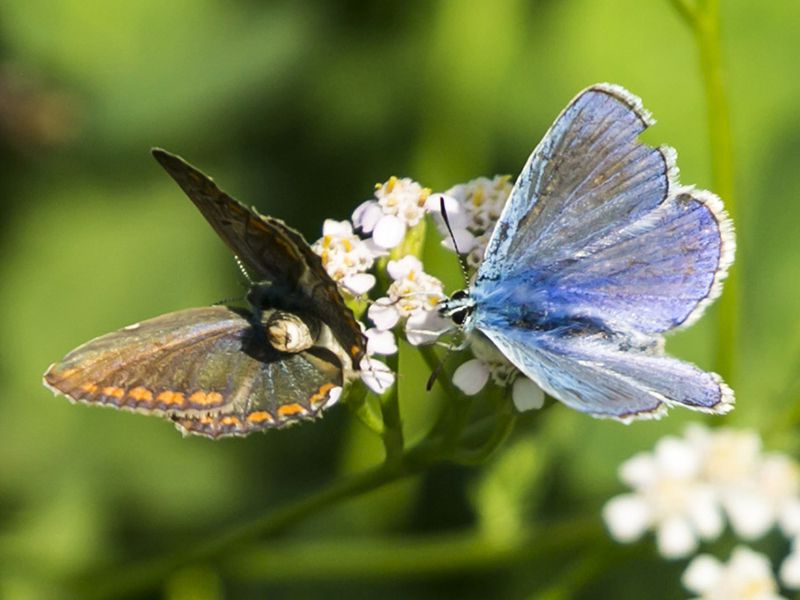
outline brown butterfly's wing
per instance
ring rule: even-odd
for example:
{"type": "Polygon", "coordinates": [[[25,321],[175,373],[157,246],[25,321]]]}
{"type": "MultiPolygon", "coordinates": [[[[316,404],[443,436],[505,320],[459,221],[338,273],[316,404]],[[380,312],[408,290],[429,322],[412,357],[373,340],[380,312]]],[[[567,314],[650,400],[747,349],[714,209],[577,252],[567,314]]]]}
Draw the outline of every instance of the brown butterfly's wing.
{"type": "Polygon", "coordinates": [[[245,206],[218,188],[213,180],[180,158],[160,149],[153,149],[153,155],[198,208],[217,233],[250,272],[262,280],[271,284],[283,295],[296,296],[294,307],[290,304],[282,306],[289,310],[300,306],[328,325],[357,368],[366,350],[365,339],[351,311],[347,308],[335,282],[327,273],[321,261],[301,235],[277,219],[261,215],[254,209],[245,206]]]}
{"type": "Polygon", "coordinates": [[[244,313],[223,305],[175,312],[142,322],[92,340],[72,351],[60,362],[50,366],[44,377],[45,386],[76,401],[172,417],[182,430],[212,437],[227,435],[245,435],[253,431],[280,426],[302,419],[313,418],[328,402],[333,391],[343,383],[344,374],[341,362],[331,350],[316,347],[296,354],[279,353],[266,342],[261,328],[254,328],[244,313]]]}

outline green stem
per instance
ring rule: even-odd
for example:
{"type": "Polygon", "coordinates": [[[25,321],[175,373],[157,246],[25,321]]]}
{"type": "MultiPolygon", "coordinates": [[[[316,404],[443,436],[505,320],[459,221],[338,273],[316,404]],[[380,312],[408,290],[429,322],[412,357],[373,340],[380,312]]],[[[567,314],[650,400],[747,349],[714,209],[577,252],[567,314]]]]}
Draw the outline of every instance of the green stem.
{"type": "Polygon", "coordinates": [[[415,453],[408,453],[403,461],[394,464],[386,463],[356,476],[337,483],[316,494],[232,528],[218,532],[207,541],[183,548],[175,553],[160,556],[115,569],[105,569],[98,575],[74,582],[75,597],[90,599],[110,598],[131,594],[151,589],[181,567],[210,561],[224,554],[235,546],[266,536],[273,535],[311,515],[340,501],[370,491],[390,482],[417,472],[427,466],[427,461],[419,450],[415,453]]]}
{"type": "Polygon", "coordinates": [[[372,397],[368,398],[368,391],[366,386],[362,383],[357,382],[351,386],[345,399],[345,403],[351,411],[367,429],[376,434],[382,436],[384,432],[384,425],[381,417],[378,413],[377,408],[372,407],[372,397]]]}
{"type": "MultiPolygon", "coordinates": [[[[698,48],[705,95],[711,155],[713,189],[724,200],[726,208],[732,219],[738,215],[734,187],[733,148],[729,106],[725,87],[720,28],[720,0],[706,0],[692,4],[687,0],[671,0],[673,5],[692,29],[698,48]]],[[[725,285],[725,291],[719,303],[718,340],[716,359],[716,369],[725,378],[730,379],[735,371],[736,353],[739,331],[739,290],[737,270],[732,267],[725,285]]]]}
{"type": "MultiPolygon", "coordinates": [[[[397,462],[402,458],[404,449],[404,441],[399,404],[399,391],[400,381],[398,377],[393,386],[380,397],[383,423],[383,431],[382,436],[387,462],[397,462]]],[[[387,357],[387,364],[392,371],[398,373],[398,354],[387,357]]]]}
{"type": "MultiPolygon", "coordinates": [[[[315,494],[234,527],[223,530],[194,545],[189,546],[184,544],[180,550],[116,568],[105,568],[98,573],[80,578],[71,582],[70,589],[75,597],[90,599],[116,598],[152,589],[178,569],[195,564],[216,561],[236,547],[258,539],[276,534],[302,520],[337,503],[378,488],[388,483],[419,473],[435,463],[443,460],[438,440],[425,439],[404,453],[397,462],[388,462],[348,479],[342,480],[315,494]]],[[[484,439],[494,426],[494,419],[487,417],[472,424],[465,433],[465,439],[475,441],[484,439]]]]}
{"type": "Polygon", "coordinates": [[[567,550],[592,540],[602,540],[604,536],[599,518],[593,516],[589,518],[570,519],[547,526],[531,525],[511,539],[494,539],[477,530],[424,536],[405,536],[391,539],[339,540],[308,542],[282,541],[278,547],[261,546],[242,549],[223,563],[224,573],[239,579],[262,582],[276,582],[342,579],[354,580],[413,577],[424,575],[443,575],[455,572],[489,570],[567,550]]]}
{"type": "MultiPolygon", "coordinates": [[[[696,36],[700,52],[702,70],[704,79],[711,146],[712,172],[714,189],[724,200],[728,211],[733,219],[737,214],[736,198],[734,192],[733,148],[729,108],[725,86],[720,33],[719,0],[707,0],[704,4],[704,15],[697,20],[696,36]]],[[[726,282],[726,292],[721,298],[719,311],[717,361],[717,367],[721,375],[730,379],[735,371],[736,352],[738,337],[739,292],[737,270],[732,269],[726,282]]]]}
{"type": "Polygon", "coordinates": [[[673,6],[689,27],[693,29],[697,11],[695,6],[688,0],[670,0],[673,6]]]}

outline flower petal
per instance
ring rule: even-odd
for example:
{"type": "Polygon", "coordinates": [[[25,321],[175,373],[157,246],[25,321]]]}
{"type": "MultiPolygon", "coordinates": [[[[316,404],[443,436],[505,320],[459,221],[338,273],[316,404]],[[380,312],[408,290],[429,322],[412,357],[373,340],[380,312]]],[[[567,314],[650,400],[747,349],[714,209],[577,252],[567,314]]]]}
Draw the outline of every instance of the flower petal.
{"type": "Polygon", "coordinates": [[[520,412],[524,412],[528,410],[536,410],[541,408],[544,404],[545,396],[543,391],[537,384],[527,377],[519,376],[514,382],[512,390],[512,398],[515,408],[520,412]]]}
{"type": "Polygon", "coordinates": [[[776,515],[774,510],[768,499],[764,497],[755,489],[738,489],[730,491],[723,496],[722,502],[728,516],[732,529],[741,537],[748,540],[758,539],[768,532],[775,523],[776,515]]]}
{"type": "Polygon", "coordinates": [[[330,391],[328,395],[328,400],[323,407],[324,410],[336,404],[339,400],[342,394],[343,388],[339,386],[337,386],[330,391]]]}
{"type": "Polygon", "coordinates": [[[712,556],[707,554],[702,554],[695,557],[684,572],[682,576],[682,582],[685,588],[696,593],[703,594],[713,589],[719,582],[723,574],[723,566],[719,560],[712,556]]]}
{"type": "Polygon", "coordinates": [[[779,572],[780,579],[786,587],[793,589],[800,589],[800,552],[793,552],[788,555],[781,565],[779,572]]]}
{"type": "Polygon", "coordinates": [[[376,279],[374,275],[367,273],[355,273],[357,274],[350,275],[342,279],[341,284],[354,295],[359,296],[366,294],[376,283],[376,279]]]}
{"type": "Polygon", "coordinates": [[[356,228],[361,230],[366,233],[370,233],[375,227],[383,212],[376,200],[367,200],[358,206],[353,213],[352,218],[353,223],[356,228]]]}
{"type": "Polygon", "coordinates": [[[331,219],[325,219],[323,225],[323,235],[328,236],[350,236],[354,233],[350,222],[346,220],[342,221],[338,221],[331,219]]]}
{"type": "Polygon", "coordinates": [[[450,195],[444,194],[433,194],[427,198],[425,205],[426,210],[436,216],[437,220],[444,226],[441,210],[441,203],[444,199],[444,206],[447,218],[452,228],[457,229],[465,229],[469,222],[469,218],[463,206],[457,199],[450,195]]]}
{"type": "Polygon", "coordinates": [[[488,381],[490,373],[488,368],[484,363],[477,359],[471,359],[459,366],[454,373],[452,381],[465,395],[474,395],[481,391],[488,381]]]}
{"type": "Polygon", "coordinates": [[[391,331],[381,330],[374,328],[369,328],[364,333],[367,339],[367,351],[369,355],[375,354],[388,355],[395,354],[398,350],[394,334],[391,331]]]}
{"type": "Polygon", "coordinates": [[[400,316],[394,302],[390,299],[384,297],[377,300],[369,307],[367,312],[368,316],[378,329],[387,330],[395,326],[399,320],[400,316]]]}
{"type": "MultiPolygon", "coordinates": [[[[471,251],[477,246],[478,242],[477,238],[472,233],[465,229],[456,229],[454,228],[451,230],[460,254],[465,254],[471,251]]],[[[455,251],[455,247],[450,236],[449,235],[442,240],[441,245],[451,251],[455,251]]]]}
{"type": "Polygon", "coordinates": [[[690,555],[697,547],[697,540],[688,522],[684,519],[676,517],[672,517],[661,522],[656,532],[657,546],[660,554],[666,558],[680,558],[690,555]]]}
{"type": "Polygon", "coordinates": [[[411,315],[406,322],[405,333],[407,341],[414,346],[429,344],[434,342],[445,332],[452,328],[452,324],[450,320],[443,317],[435,310],[426,311],[420,310],[411,315]]]}
{"type": "Polygon", "coordinates": [[[423,265],[419,259],[412,255],[407,255],[402,258],[397,260],[390,260],[387,265],[387,271],[392,279],[396,281],[407,278],[413,273],[418,273],[423,271],[423,265]]]}
{"type": "Polygon", "coordinates": [[[404,238],[406,230],[406,224],[399,218],[392,215],[384,215],[377,221],[372,234],[372,239],[380,248],[389,249],[396,247],[404,238]]]}
{"type": "Polygon", "coordinates": [[[396,377],[386,364],[370,358],[366,358],[362,360],[360,373],[361,379],[371,390],[378,394],[384,394],[394,383],[396,377]]]}
{"type": "Polygon", "coordinates": [[[606,503],[602,511],[603,519],[612,537],[619,542],[628,543],[639,539],[652,523],[652,512],[647,502],[640,496],[636,494],[625,494],[613,498],[606,503]]]}
{"type": "Polygon", "coordinates": [[[622,481],[635,489],[644,488],[653,485],[660,476],[658,470],[658,466],[652,454],[644,452],[640,452],[624,462],[620,467],[619,472],[619,476],[622,481]]]}

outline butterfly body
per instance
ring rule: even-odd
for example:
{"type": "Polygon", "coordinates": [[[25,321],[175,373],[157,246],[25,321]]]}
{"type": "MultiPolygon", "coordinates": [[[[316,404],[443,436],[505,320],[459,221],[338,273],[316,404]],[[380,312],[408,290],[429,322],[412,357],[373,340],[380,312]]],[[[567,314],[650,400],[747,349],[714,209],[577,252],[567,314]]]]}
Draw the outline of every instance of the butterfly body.
{"type": "Polygon", "coordinates": [[[280,221],[247,208],[217,188],[213,181],[180,159],[159,149],[153,154],[179,184],[256,281],[250,286],[247,308],[216,306],[183,310],[138,323],[87,342],[50,367],[44,377],[45,386],[76,401],[168,417],[184,432],[215,438],[278,427],[314,417],[337,400],[342,386],[356,377],[358,363],[365,353],[365,342],[358,325],[320,261],[300,235],[280,221]]]}
{"type": "Polygon", "coordinates": [[[566,107],[527,162],[498,221],[472,286],[443,304],[441,312],[457,319],[468,332],[481,332],[522,373],[564,404],[596,416],[628,420],[662,415],[667,406],[677,404],[709,412],[727,412],[733,405],[733,393],[718,376],[663,354],[663,333],[693,322],[719,293],[722,281],[733,258],[734,243],[732,227],[719,199],[711,193],[678,185],[674,151],[668,148],[653,148],[639,141],[638,135],[653,122],[636,97],[616,86],[602,84],[585,89],[566,107]]]}

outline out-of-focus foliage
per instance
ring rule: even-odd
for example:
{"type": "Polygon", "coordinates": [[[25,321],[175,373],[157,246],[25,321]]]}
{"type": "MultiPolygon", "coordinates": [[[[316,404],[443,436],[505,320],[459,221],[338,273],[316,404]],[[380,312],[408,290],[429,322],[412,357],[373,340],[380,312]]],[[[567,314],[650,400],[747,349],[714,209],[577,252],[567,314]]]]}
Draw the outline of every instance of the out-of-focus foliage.
{"type": "MultiPolygon", "coordinates": [[[[0,308],[0,598],[36,598],[57,595],[63,579],[175,550],[381,461],[381,444],[340,406],[319,422],[239,440],[184,439],[160,419],[71,405],[40,387],[41,372],[79,342],[150,316],[243,295],[237,267],[211,229],[148,155],[149,146],[162,146],[198,164],[238,198],[294,225],[313,241],[325,217],[344,218],[388,175],[408,175],[437,191],[479,175],[516,172],[562,106],[579,90],[596,81],[615,81],[642,97],[659,122],[646,139],[678,148],[683,182],[711,187],[703,91],[692,37],[667,0],[470,0],[466,2],[272,2],[193,0],[119,2],[6,0],[0,4],[0,308]]],[[[614,545],[601,534],[600,506],[619,489],[615,468],[625,458],[698,416],[677,410],[661,422],[630,425],[597,421],[557,405],[523,418],[502,451],[481,468],[444,466],[326,510],[264,544],[263,551],[284,559],[283,571],[244,555],[240,571],[205,564],[176,572],[161,587],[169,598],[320,597],[330,593],[414,597],[677,597],[682,566],[659,561],[649,540],[630,554],[603,561],[614,545]],[[405,541],[452,539],[415,557],[403,552],[405,541]],[[531,534],[530,552],[503,553],[504,538],[531,534]],[[480,528],[486,544],[458,545],[458,533],[480,528]],[[316,563],[302,545],[306,542],[330,549],[316,563]],[[578,519],[587,524],[585,541],[566,525],[578,519]],[[374,548],[374,560],[341,568],[374,548]],[[457,552],[476,557],[459,564],[457,552]]],[[[800,241],[800,122],[797,118],[797,41],[800,5],[793,0],[762,3],[725,2],[722,23],[735,148],[742,331],[733,380],[738,402],[729,422],[767,428],[800,400],[800,241]]],[[[401,408],[411,441],[423,432],[433,404],[447,399],[424,391],[428,368],[413,355],[400,359],[401,408]]],[[[670,352],[713,369],[714,310],[700,324],[670,340],[670,352]]],[[[454,259],[432,245],[427,248],[426,266],[454,287],[460,282],[454,259]]]]}

